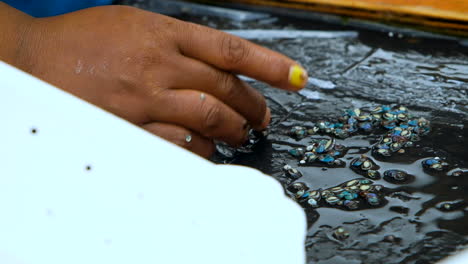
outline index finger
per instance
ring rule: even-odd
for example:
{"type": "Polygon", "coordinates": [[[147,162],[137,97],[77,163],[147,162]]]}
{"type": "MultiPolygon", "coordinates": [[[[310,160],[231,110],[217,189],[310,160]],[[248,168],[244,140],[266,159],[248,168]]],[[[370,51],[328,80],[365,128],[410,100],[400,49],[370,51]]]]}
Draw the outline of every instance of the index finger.
{"type": "Polygon", "coordinates": [[[293,60],[281,54],[260,46],[238,37],[206,27],[190,23],[188,23],[189,26],[184,27],[184,34],[177,34],[180,38],[178,42],[179,48],[183,55],[205,62],[223,70],[245,75],[270,84],[283,89],[296,91],[303,88],[307,82],[308,76],[306,70],[293,60]]]}

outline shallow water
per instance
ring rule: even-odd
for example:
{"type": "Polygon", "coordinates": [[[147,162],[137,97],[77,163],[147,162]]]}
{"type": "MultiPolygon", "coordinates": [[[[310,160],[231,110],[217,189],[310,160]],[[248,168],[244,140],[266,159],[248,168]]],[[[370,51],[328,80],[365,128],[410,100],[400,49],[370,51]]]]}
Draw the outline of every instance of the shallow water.
{"type": "MultiPolygon", "coordinates": [[[[446,172],[425,173],[421,165],[421,160],[426,157],[447,157],[453,167],[468,167],[467,161],[459,158],[467,154],[465,149],[459,151],[452,148],[452,144],[466,146],[466,137],[461,137],[462,130],[456,130],[436,124],[434,130],[419,142],[417,147],[407,150],[406,154],[399,154],[386,160],[373,159],[381,167],[379,172],[389,169],[398,169],[403,170],[415,176],[415,180],[409,184],[396,185],[381,179],[374,182],[389,188],[386,198],[388,202],[386,206],[355,211],[349,211],[333,208],[319,208],[315,209],[305,206],[309,222],[309,230],[306,244],[308,259],[311,263],[430,263],[466,245],[468,232],[466,228],[467,220],[465,202],[467,198],[468,174],[457,177],[449,177],[446,172]],[[333,230],[341,226],[345,227],[350,233],[350,237],[342,241],[332,238],[333,230]],[[454,201],[459,206],[453,206],[453,210],[437,210],[437,204],[445,201],[454,201]],[[394,242],[384,242],[386,236],[394,236],[394,242]]],[[[258,168],[278,179],[286,185],[290,182],[282,170],[283,164],[289,164],[301,171],[304,176],[296,181],[304,182],[313,189],[328,188],[349,180],[363,177],[349,168],[350,159],[357,157],[362,153],[370,154],[370,141],[374,141],[374,136],[355,136],[339,142],[351,148],[343,159],[347,164],[345,168],[309,167],[299,167],[296,159],[286,152],[289,148],[307,144],[307,138],[299,141],[286,136],[287,127],[294,123],[292,115],[286,121],[280,122],[272,128],[269,137],[257,147],[254,153],[240,155],[232,162],[258,168]]],[[[301,113],[307,112],[306,108],[311,107],[307,105],[294,110],[301,113]]],[[[282,116],[274,116],[274,121],[280,120],[282,116]]],[[[303,123],[299,118],[298,123],[303,123]]]]}
{"type": "Polygon", "coordinates": [[[252,83],[266,95],[273,114],[272,124],[269,135],[265,141],[261,142],[253,154],[242,154],[233,159],[224,159],[219,156],[217,161],[231,162],[257,168],[281,181],[286,187],[290,182],[282,170],[283,164],[289,164],[302,172],[303,177],[297,180],[305,183],[313,189],[328,188],[349,180],[362,177],[349,168],[350,160],[364,153],[372,157],[380,167],[380,173],[388,169],[398,169],[403,170],[415,176],[414,183],[398,185],[392,184],[382,179],[374,181],[390,189],[386,198],[389,202],[383,207],[357,211],[347,211],[331,208],[305,209],[309,222],[309,229],[306,243],[308,262],[316,263],[432,263],[451,253],[465,247],[468,241],[466,201],[468,197],[468,173],[458,177],[447,176],[449,171],[428,173],[422,169],[421,160],[428,157],[436,157],[446,158],[453,168],[467,168],[468,149],[466,148],[468,136],[466,115],[447,110],[430,109],[430,106],[419,107],[414,100],[403,101],[417,111],[411,111],[416,115],[423,116],[432,121],[432,131],[404,154],[395,155],[387,159],[371,156],[370,150],[377,137],[373,135],[358,135],[338,142],[352,149],[342,158],[346,163],[346,168],[308,167],[298,167],[298,159],[291,156],[287,151],[292,147],[307,146],[308,138],[297,141],[286,134],[293,125],[311,126],[315,121],[339,116],[344,108],[359,107],[373,102],[396,103],[401,101],[367,99],[363,97],[343,96],[333,96],[329,90],[317,91],[321,99],[312,99],[296,94],[271,89],[261,84],[252,83]],[[342,242],[332,237],[334,229],[344,226],[350,233],[350,237],[342,242]],[[455,201],[457,209],[446,211],[437,209],[438,204],[446,201],[455,201]],[[394,236],[394,242],[384,241],[387,236],[394,236]]]}
{"type": "MultiPolygon", "coordinates": [[[[281,170],[286,163],[303,172],[303,177],[296,181],[304,182],[313,189],[328,188],[362,176],[349,169],[350,161],[362,154],[368,154],[380,167],[380,173],[388,169],[403,170],[415,176],[415,180],[407,184],[393,184],[381,179],[374,182],[386,186],[386,205],[355,211],[326,207],[312,208],[305,205],[309,226],[306,243],[308,263],[433,263],[445,256],[463,248],[468,244],[468,208],[466,204],[468,197],[468,174],[449,176],[452,168],[468,168],[468,49],[454,41],[413,37],[395,32],[375,32],[278,17],[246,22],[233,21],[212,17],[182,15],[178,18],[189,20],[223,30],[247,29],[324,30],[354,31],[359,34],[332,38],[274,38],[254,41],[290,56],[306,67],[313,78],[306,89],[299,94],[274,89],[262,83],[251,80],[245,80],[264,94],[272,111],[272,121],[268,136],[255,147],[253,153],[241,153],[229,158],[218,155],[213,160],[220,162],[240,164],[256,168],[276,178],[286,186],[292,182],[281,170]],[[404,104],[416,116],[421,116],[431,121],[432,131],[404,154],[398,154],[386,159],[371,156],[370,150],[379,135],[357,135],[339,142],[351,149],[342,159],[347,163],[344,168],[298,166],[298,160],[287,153],[290,148],[308,145],[309,138],[296,140],[287,135],[287,131],[294,125],[311,126],[318,120],[338,117],[343,109],[366,106],[372,104],[404,104]],[[446,171],[429,173],[422,168],[421,160],[428,157],[440,157],[446,159],[451,166],[446,171]],[[339,240],[333,237],[334,230],[342,225],[349,233],[349,238],[339,240]],[[451,206],[444,207],[445,202],[451,202],[451,206]]],[[[123,2],[151,9],[151,1],[128,1],[123,2]]]]}

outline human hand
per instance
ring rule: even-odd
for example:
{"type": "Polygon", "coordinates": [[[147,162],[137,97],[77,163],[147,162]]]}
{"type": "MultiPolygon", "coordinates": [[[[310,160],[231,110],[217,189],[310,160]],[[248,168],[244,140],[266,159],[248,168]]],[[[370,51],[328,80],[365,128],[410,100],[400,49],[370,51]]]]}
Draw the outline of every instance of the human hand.
{"type": "Polygon", "coordinates": [[[249,126],[259,130],[266,128],[270,120],[270,112],[262,95],[247,84],[237,78],[235,74],[242,74],[268,83],[282,89],[297,90],[303,87],[307,80],[307,73],[290,59],[282,55],[231,35],[202,26],[184,22],[165,16],[129,7],[119,6],[106,6],[88,9],[50,18],[32,19],[21,58],[22,68],[34,75],[119,116],[151,132],[205,157],[210,156],[214,149],[213,139],[220,140],[236,147],[246,141],[249,126]]]}

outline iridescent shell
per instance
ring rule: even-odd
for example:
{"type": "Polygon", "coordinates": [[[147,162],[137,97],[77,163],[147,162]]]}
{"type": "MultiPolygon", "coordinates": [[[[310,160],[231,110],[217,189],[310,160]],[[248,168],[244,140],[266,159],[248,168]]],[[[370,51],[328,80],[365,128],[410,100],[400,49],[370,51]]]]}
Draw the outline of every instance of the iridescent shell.
{"type": "Polygon", "coordinates": [[[409,180],[409,176],[408,175],[405,171],[399,170],[388,170],[384,172],[384,179],[392,183],[401,183],[406,182],[409,180]]]}
{"type": "Polygon", "coordinates": [[[361,185],[360,188],[360,190],[364,191],[368,191],[371,187],[370,185],[361,185]]]}
{"type": "Polygon", "coordinates": [[[374,170],[368,170],[367,172],[367,176],[370,178],[375,179],[379,179],[380,177],[380,173],[378,171],[374,170]]]}
{"type": "Polygon", "coordinates": [[[287,176],[293,179],[295,179],[294,180],[299,178],[302,177],[302,173],[296,169],[291,167],[292,166],[287,165],[282,168],[285,170],[286,177],[287,176]]]}
{"type": "Polygon", "coordinates": [[[313,191],[311,192],[310,193],[310,197],[316,200],[317,201],[319,201],[321,199],[321,195],[320,191],[313,191]]]}
{"type": "Polygon", "coordinates": [[[344,190],[343,188],[338,186],[339,187],[334,187],[330,189],[329,190],[334,193],[339,193],[344,191],[344,190]]]}
{"type": "Polygon", "coordinates": [[[308,189],[307,185],[305,183],[301,182],[296,182],[292,184],[289,188],[290,189],[293,191],[297,191],[295,192],[302,190],[304,191],[308,189]]]}
{"type": "Polygon", "coordinates": [[[345,200],[343,203],[344,206],[349,209],[352,210],[358,209],[360,202],[357,200],[345,200]]]}
{"type": "Polygon", "coordinates": [[[361,169],[366,170],[367,170],[371,169],[373,165],[371,161],[367,160],[363,162],[361,166],[361,169]]]}
{"type": "Polygon", "coordinates": [[[323,190],[325,191],[322,191],[321,196],[325,198],[327,198],[333,195],[333,193],[327,190],[323,190]]]}
{"type": "Polygon", "coordinates": [[[358,180],[350,180],[352,181],[348,181],[346,184],[346,186],[349,186],[360,185],[360,181],[358,180]]]}
{"type": "Polygon", "coordinates": [[[375,206],[380,204],[380,200],[376,194],[372,193],[368,193],[366,196],[366,199],[369,204],[375,206]]]}
{"type": "Polygon", "coordinates": [[[339,204],[337,203],[341,200],[338,197],[334,196],[330,196],[325,199],[328,204],[332,205],[339,204]]]}
{"type": "Polygon", "coordinates": [[[349,232],[344,229],[345,228],[340,227],[336,229],[333,234],[333,237],[339,240],[343,240],[348,238],[350,234],[349,233],[349,232]]]}
{"type": "Polygon", "coordinates": [[[307,203],[313,207],[314,208],[318,207],[318,203],[315,199],[311,198],[312,199],[308,199],[307,203]]]}

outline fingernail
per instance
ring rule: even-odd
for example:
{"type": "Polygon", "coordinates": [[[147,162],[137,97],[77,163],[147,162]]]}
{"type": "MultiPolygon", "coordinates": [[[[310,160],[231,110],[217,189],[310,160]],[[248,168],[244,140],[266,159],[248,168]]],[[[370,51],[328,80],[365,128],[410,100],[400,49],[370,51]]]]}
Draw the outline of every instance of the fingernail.
{"type": "Polygon", "coordinates": [[[268,126],[271,120],[271,112],[270,108],[267,107],[263,122],[262,123],[261,128],[264,129],[268,126]]]}
{"type": "Polygon", "coordinates": [[[308,79],[308,75],[305,69],[298,65],[294,65],[290,67],[289,76],[289,83],[299,89],[304,87],[308,79]]]}

